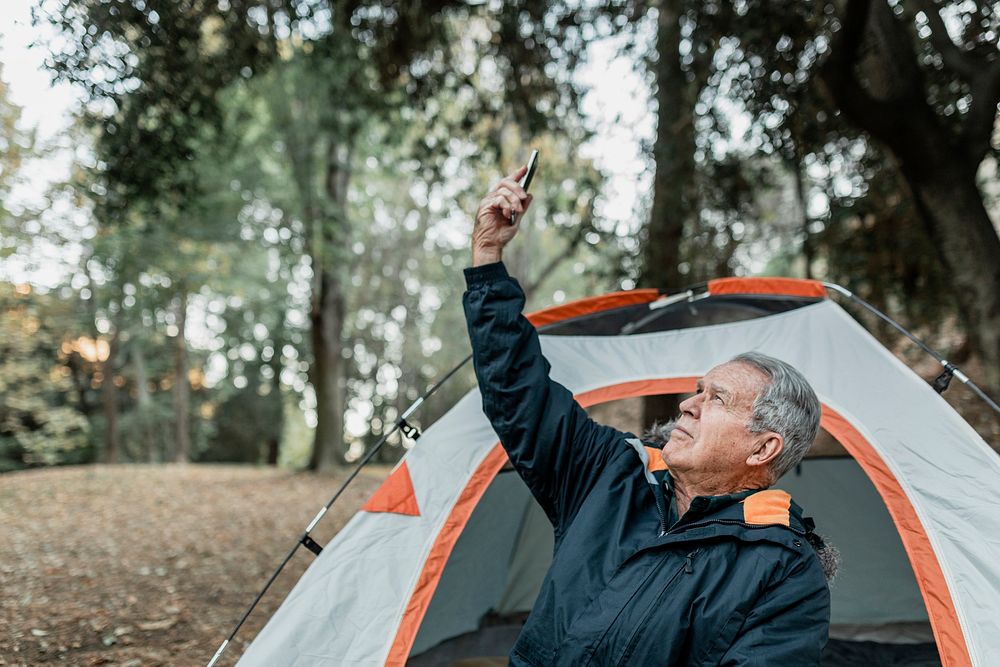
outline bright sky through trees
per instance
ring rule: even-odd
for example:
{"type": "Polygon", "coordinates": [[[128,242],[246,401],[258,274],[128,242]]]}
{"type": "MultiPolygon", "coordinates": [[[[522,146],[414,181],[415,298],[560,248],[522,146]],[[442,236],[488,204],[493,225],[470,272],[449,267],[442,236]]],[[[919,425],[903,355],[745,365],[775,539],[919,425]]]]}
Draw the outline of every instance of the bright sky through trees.
{"type": "MultiPolygon", "coordinates": [[[[30,47],[39,34],[39,29],[31,25],[32,0],[7,0],[4,4],[4,18],[0,25],[0,62],[2,66],[2,78],[9,86],[10,100],[21,107],[21,129],[37,131],[38,146],[46,152],[46,156],[23,164],[20,183],[13,189],[8,205],[15,211],[22,207],[38,207],[43,205],[44,194],[51,184],[66,179],[73,154],[65,134],[71,123],[71,116],[76,97],[69,84],[52,85],[50,74],[43,69],[44,50],[30,47]]],[[[62,283],[65,277],[60,270],[62,263],[54,260],[64,251],[42,243],[33,245],[28,258],[20,254],[6,259],[7,265],[0,269],[0,279],[34,283],[52,287],[62,283]]]]}
{"type": "MultiPolygon", "coordinates": [[[[633,228],[640,226],[635,209],[641,193],[649,190],[650,180],[641,151],[640,142],[653,140],[655,118],[649,108],[648,92],[628,59],[616,55],[619,40],[609,39],[591,44],[589,63],[579,74],[579,79],[591,88],[584,105],[584,111],[596,132],[595,138],[580,148],[581,157],[592,160],[609,177],[600,212],[605,217],[633,228]]],[[[7,0],[5,24],[0,25],[0,61],[3,65],[3,78],[10,86],[12,101],[21,106],[23,128],[37,128],[39,140],[46,144],[57,143],[70,125],[72,111],[77,99],[72,88],[66,84],[51,86],[50,75],[43,67],[44,50],[30,46],[45,26],[37,27],[31,25],[32,0],[7,0]]],[[[25,168],[24,185],[16,190],[14,203],[38,204],[50,183],[66,176],[72,154],[71,150],[61,150],[25,168]]],[[[60,282],[61,277],[55,268],[38,261],[38,269],[25,274],[22,266],[19,274],[6,277],[53,286],[60,282]]],[[[546,158],[542,155],[542,169],[544,173],[546,158]]],[[[562,178],[559,174],[549,174],[552,179],[562,178]]],[[[18,265],[7,270],[18,271],[18,265]]]]}

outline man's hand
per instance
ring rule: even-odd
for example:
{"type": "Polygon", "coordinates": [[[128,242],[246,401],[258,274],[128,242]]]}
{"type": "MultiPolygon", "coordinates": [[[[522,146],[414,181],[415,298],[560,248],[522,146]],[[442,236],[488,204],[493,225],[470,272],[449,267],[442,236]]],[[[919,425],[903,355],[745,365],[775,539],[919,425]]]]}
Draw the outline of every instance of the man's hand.
{"type": "Polygon", "coordinates": [[[523,166],[505,178],[481,201],[476,216],[472,239],[472,265],[477,266],[501,261],[503,247],[517,234],[520,223],[532,200],[518,182],[525,174],[527,167],[523,166]],[[511,218],[514,213],[518,214],[517,222],[511,225],[511,218]]]}

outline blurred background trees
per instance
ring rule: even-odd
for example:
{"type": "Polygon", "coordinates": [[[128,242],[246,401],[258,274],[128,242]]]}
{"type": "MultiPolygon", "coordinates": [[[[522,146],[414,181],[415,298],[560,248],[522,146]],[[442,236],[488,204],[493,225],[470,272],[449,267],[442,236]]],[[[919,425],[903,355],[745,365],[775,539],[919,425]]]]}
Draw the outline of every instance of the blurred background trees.
{"type": "MultiPolygon", "coordinates": [[[[0,258],[30,258],[38,241],[65,248],[64,284],[46,291],[13,270],[0,272],[0,465],[5,469],[65,462],[239,461],[325,469],[359,457],[424,390],[468,353],[460,305],[471,211],[492,182],[539,147],[543,158],[528,226],[507,260],[537,307],[598,291],[635,286],[679,287],[717,276],[768,272],[838,281],[928,338],[996,394],[1000,386],[1000,247],[995,222],[995,114],[1000,95],[997,55],[1000,15],[991,3],[807,2],[458,2],[413,3],[228,0],[209,2],[49,0],[35,12],[53,78],[73,83],[83,97],[72,136],[77,145],[72,178],[52,186],[42,210],[11,210],[5,204],[24,157],[40,152],[0,83],[0,258]],[[594,150],[624,136],[636,146],[630,210],[618,210],[620,178],[594,150]],[[594,95],[593,81],[619,76],[628,104],[594,95]],[[598,113],[610,101],[619,118],[598,113]]],[[[467,371],[424,405],[415,422],[430,423],[473,383],[467,371]]],[[[996,420],[978,412],[969,417],[989,441],[998,437],[996,420]]],[[[671,413],[669,400],[647,403],[647,420],[671,413]]],[[[383,458],[396,459],[408,441],[395,435],[383,458]]]]}

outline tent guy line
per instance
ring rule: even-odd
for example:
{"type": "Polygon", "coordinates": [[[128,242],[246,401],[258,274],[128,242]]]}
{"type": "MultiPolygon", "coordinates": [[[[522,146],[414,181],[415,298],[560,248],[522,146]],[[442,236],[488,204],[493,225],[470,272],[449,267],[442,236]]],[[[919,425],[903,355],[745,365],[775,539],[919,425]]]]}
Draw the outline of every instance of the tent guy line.
{"type": "Polygon", "coordinates": [[[470,354],[415,400],[400,416],[389,431],[385,433],[364,456],[352,472],[330,499],[317,513],[276,569],[209,662],[207,667],[213,667],[222,656],[233,639],[273,583],[297,551],[300,546],[304,546],[317,556],[322,552],[322,547],[311,536],[311,532],[323,517],[365,466],[395,432],[401,431],[408,437],[415,439],[419,438],[420,432],[405,420],[416,411],[424,401],[438,389],[472,358],[470,354]]]}
{"type": "Polygon", "coordinates": [[[832,283],[823,282],[824,286],[850,299],[863,307],[899,331],[940,363],[945,370],[932,383],[933,388],[940,394],[948,388],[951,378],[954,377],[967,386],[976,395],[998,414],[1000,414],[1000,406],[993,400],[966,375],[956,366],[950,362],[920,339],[890,317],[842,286],[832,283]]]}

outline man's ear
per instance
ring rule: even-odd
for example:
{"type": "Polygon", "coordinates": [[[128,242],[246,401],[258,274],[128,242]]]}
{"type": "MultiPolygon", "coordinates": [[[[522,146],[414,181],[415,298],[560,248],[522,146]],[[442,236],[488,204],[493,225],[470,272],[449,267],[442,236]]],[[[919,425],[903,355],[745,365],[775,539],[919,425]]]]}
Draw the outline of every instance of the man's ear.
{"type": "Polygon", "coordinates": [[[784,448],[784,441],[782,435],[772,432],[767,432],[758,435],[755,441],[754,449],[748,457],[746,461],[749,466],[764,466],[769,465],[780,455],[784,448]]]}

